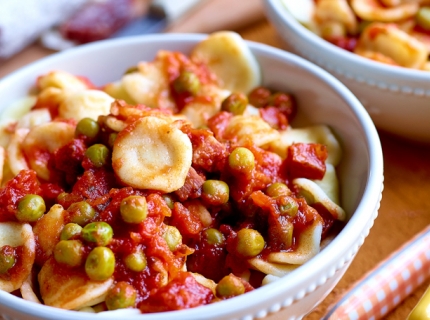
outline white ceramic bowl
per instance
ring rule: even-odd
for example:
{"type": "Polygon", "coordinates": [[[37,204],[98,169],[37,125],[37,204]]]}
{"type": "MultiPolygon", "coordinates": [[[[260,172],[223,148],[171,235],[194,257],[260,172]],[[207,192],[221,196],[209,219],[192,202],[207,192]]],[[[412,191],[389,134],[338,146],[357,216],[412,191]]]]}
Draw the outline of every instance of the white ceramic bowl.
{"type": "Polygon", "coordinates": [[[268,18],[274,26],[291,51],[324,68],[340,80],[357,96],[369,113],[377,128],[409,140],[430,143],[430,109],[429,105],[430,97],[430,73],[428,72],[386,65],[362,57],[338,47],[321,38],[300,24],[287,10],[280,0],[264,0],[265,6],[268,18]]]}
{"type": "MultiPolygon", "coordinates": [[[[147,320],[237,319],[250,320],[258,318],[299,319],[309,312],[327,296],[343,275],[366,237],[377,215],[383,186],[383,164],[381,146],[375,127],[362,105],[346,87],[324,70],[297,56],[262,44],[247,42],[261,65],[264,86],[293,93],[297,99],[299,110],[294,126],[316,123],[328,124],[339,137],[343,150],[343,159],[339,167],[342,201],[342,205],[351,218],[343,230],[331,244],[307,263],[282,279],[241,296],[218,303],[187,310],[155,314],[131,314],[125,317],[130,320],[136,319],[147,320]]],[[[37,76],[53,69],[59,69],[86,76],[95,83],[100,85],[118,79],[128,67],[142,60],[152,60],[159,49],[176,50],[186,53],[205,36],[188,34],[166,34],[127,38],[85,45],[45,58],[22,69],[0,81],[0,111],[25,95],[37,76]]],[[[0,292],[0,312],[8,319],[36,319],[75,320],[78,316],[75,311],[68,311],[28,302],[4,292],[0,292]]],[[[124,318],[115,312],[97,314],[80,313],[79,319],[124,318]]]]}

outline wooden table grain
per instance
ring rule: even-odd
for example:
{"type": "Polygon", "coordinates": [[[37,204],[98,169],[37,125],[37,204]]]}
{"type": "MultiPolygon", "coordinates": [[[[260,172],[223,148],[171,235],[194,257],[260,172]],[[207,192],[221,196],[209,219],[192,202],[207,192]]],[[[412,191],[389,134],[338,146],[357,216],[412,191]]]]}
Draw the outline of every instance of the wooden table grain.
{"type": "MultiPolygon", "coordinates": [[[[383,150],[385,178],[385,186],[378,218],[365,241],[347,272],[333,291],[315,310],[305,317],[305,320],[313,320],[320,319],[334,302],[358,279],[416,234],[425,228],[430,222],[430,146],[415,144],[392,136],[383,132],[379,132],[383,150]]],[[[235,30],[246,39],[264,43],[280,48],[286,49],[272,25],[263,17],[248,25],[235,30]]],[[[52,53],[52,51],[42,48],[35,43],[23,51],[6,61],[0,62],[0,78],[22,66],[52,53]]],[[[404,320],[430,283],[428,280],[418,288],[384,319],[390,320],[404,320]]]]}

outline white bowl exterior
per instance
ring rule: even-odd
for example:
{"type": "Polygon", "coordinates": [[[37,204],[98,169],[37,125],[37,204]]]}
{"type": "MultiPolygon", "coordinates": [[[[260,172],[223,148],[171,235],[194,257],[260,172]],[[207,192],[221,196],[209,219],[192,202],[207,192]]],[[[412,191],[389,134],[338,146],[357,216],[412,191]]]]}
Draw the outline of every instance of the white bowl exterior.
{"type": "Polygon", "coordinates": [[[264,0],[267,15],[283,40],[291,51],[318,65],[331,73],[344,83],[357,97],[369,113],[376,126],[383,130],[404,138],[420,142],[430,142],[430,109],[429,105],[430,95],[430,73],[421,71],[398,67],[390,66],[375,62],[339,48],[322,39],[300,24],[287,10],[279,0],[264,0]]]}
{"type": "MultiPolygon", "coordinates": [[[[265,45],[248,42],[261,66],[264,85],[293,93],[297,99],[299,110],[294,126],[299,126],[312,123],[327,124],[335,131],[341,142],[344,154],[339,170],[343,207],[351,217],[349,222],[334,241],[313,259],[284,278],[241,296],[218,303],[183,311],[140,315],[127,315],[127,319],[163,320],[222,319],[236,319],[247,320],[282,315],[284,319],[300,319],[329,294],[346,270],[367,235],[377,215],[383,184],[383,166],[381,145],[375,128],[365,109],[350,91],[330,74],[297,56],[265,45]]],[[[0,110],[26,95],[37,76],[55,69],[60,69],[85,76],[98,85],[119,79],[124,70],[142,60],[152,60],[159,49],[176,50],[186,53],[206,35],[178,34],[165,34],[121,39],[85,45],[54,55],[32,64],[0,81],[0,110]]],[[[76,319],[76,313],[27,302],[0,290],[0,312],[15,319],[51,319],[55,320],[76,319]]],[[[108,313],[94,314],[80,313],[79,319],[108,318],[108,313]]]]}

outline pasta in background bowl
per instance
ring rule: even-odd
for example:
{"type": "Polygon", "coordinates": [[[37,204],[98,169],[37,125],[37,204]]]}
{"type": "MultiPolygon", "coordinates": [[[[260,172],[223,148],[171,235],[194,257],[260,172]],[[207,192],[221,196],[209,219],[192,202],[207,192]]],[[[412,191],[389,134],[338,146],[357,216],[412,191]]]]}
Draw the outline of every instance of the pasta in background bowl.
{"type": "MultiPolygon", "coordinates": [[[[325,69],[344,83],[358,98],[369,113],[377,128],[411,141],[430,143],[430,135],[426,118],[429,114],[428,101],[430,96],[429,73],[425,69],[428,62],[428,49],[425,41],[420,42],[400,29],[404,27],[413,28],[415,15],[419,7],[419,1],[397,2],[379,0],[365,1],[358,0],[352,2],[344,0],[328,1],[321,1],[334,7],[319,11],[319,15],[326,20],[325,27],[309,25],[309,17],[316,14],[315,1],[305,1],[308,5],[296,11],[292,6],[289,10],[283,2],[295,4],[288,0],[265,0],[265,6],[268,17],[289,49],[325,69]],[[338,20],[352,32],[359,33],[362,27],[363,33],[356,48],[356,54],[331,43],[320,36],[323,29],[335,32],[338,20]],[[367,21],[360,23],[353,10],[358,10],[367,21]],[[388,34],[384,37],[372,38],[372,34],[388,34]],[[402,24],[401,28],[394,23],[402,24]],[[404,51],[404,47],[411,50],[404,51]]],[[[421,32],[422,37],[426,40],[426,33],[421,32]]]]}
{"type": "MultiPolygon", "coordinates": [[[[31,160],[33,146],[43,145],[48,153],[59,147],[40,139],[40,132],[57,138],[48,141],[73,140],[74,128],[70,138],[70,127],[91,114],[88,109],[93,111],[103,129],[108,133],[106,144],[114,137],[112,158],[115,175],[125,184],[141,190],[157,190],[145,193],[150,209],[157,203],[163,206],[166,218],[172,214],[159,195],[177,192],[186,183],[191,161],[195,167],[195,140],[186,138],[201,135],[206,129],[196,129],[208,119],[207,113],[218,114],[207,106],[207,99],[194,105],[186,102],[181,114],[174,116],[147,107],[154,101],[151,94],[132,95],[141,88],[152,93],[161,89],[150,81],[160,75],[154,66],[166,56],[172,61],[176,51],[199,57],[201,61],[215,52],[215,56],[234,63],[231,68],[217,70],[218,64],[209,65],[216,74],[226,72],[221,90],[215,86],[206,87],[213,100],[224,99],[231,91],[251,91],[256,85],[293,95],[297,106],[297,112],[290,126],[274,130],[255,108],[248,106],[243,114],[233,115],[223,133],[232,144],[247,145],[258,157],[267,152],[274,155],[263,159],[277,162],[286,157],[285,149],[296,142],[317,143],[328,148],[327,171],[339,178],[337,183],[297,178],[294,185],[310,205],[322,205],[346,223],[338,235],[320,250],[319,242],[310,260],[299,255],[289,255],[284,252],[270,252],[267,259],[260,259],[257,252],[247,259],[250,266],[270,275],[260,287],[232,298],[185,310],[142,314],[146,310],[154,311],[150,304],[139,309],[125,309],[94,314],[83,312],[78,315],[82,319],[126,317],[130,319],[238,319],[270,318],[299,319],[309,312],[331,291],[348,267],[368,233],[377,215],[383,184],[382,151],[374,125],[361,104],[340,82],[318,67],[294,55],[258,43],[244,42],[239,60],[224,55],[229,47],[213,46],[204,41],[208,36],[172,34],[138,37],[90,44],[51,56],[12,74],[0,82],[2,121],[12,118],[21,119],[10,128],[19,143],[6,146],[6,159],[11,170],[19,174],[25,165],[35,171],[39,180],[48,182],[51,178],[47,162],[31,160]],[[35,101],[21,100],[30,94],[36,80],[39,87],[36,105],[42,101],[61,101],[56,111],[64,118],[77,118],[73,121],[46,121],[37,125],[25,116],[16,115],[18,104],[32,106],[35,101]],[[159,166],[178,149],[181,156],[172,160],[178,168],[169,176],[143,179],[147,184],[134,177],[133,172],[143,175],[146,168],[159,166]],[[144,146],[134,139],[135,134],[144,141],[155,141],[160,155],[151,157],[138,151],[144,146]],[[232,81],[237,70],[245,72],[244,81],[232,81]],[[84,77],[103,91],[95,89],[79,77],[84,77]],[[192,121],[191,127],[185,128],[183,122],[192,121]],[[128,149],[123,146],[137,143],[136,147],[128,149]],[[141,65],[142,60],[156,63],[141,65]],[[239,66],[242,60],[247,62],[243,68],[239,66]],[[291,264],[301,265],[291,270],[291,264]],[[75,88],[69,92],[69,83],[75,88]]],[[[5,316],[14,319],[76,319],[76,312],[50,307],[62,302],[69,293],[61,287],[51,290],[64,279],[61,275],[71,269],[56,269],[61,262],[75,268],[75,262],[51,247],[60,240],[51,227],[60,221],[65,210],[57,203],[38,221],[17,215],[18,222],[2,222],[3,234],[22,234],[22,241],[14,244],[30,252],[35,246],[28,235],[32,226],[37,237],[43,266],[38,278],[43,301],[49,306],[27,301],[3,291],[0,292],[0,306],[5,316]]],[[[106,296],[96,293],[112,286],[112,279],[90,266],[84,275],[76,271],[65,278],[87,279],[84,293],[77,300],[87,298],[87,303],[72,301],[74,306],[63,305],[66,310],[91,306],[104,300],[106,296]]],[[[82,238],[88,242],[96,242],[91,249],[107,253],[106,239],[91,231],[92,223],[83,223],[82,238]]],[[[136,223],[136,217],[121,209],[121,220],[113,220],[114,238],[119,226],[136,223]]],[[[85,165],[97,173],[99,152],[85,153],[90,162],[85,165]]],[[[31,301],[31,282],[20,287],[22,296],[31,301]]],[[[201,221],[210,220],[204,210],[199,210],[201,221]]],[[[268,198],[261,193],[254,196],[256,202],[268,198]]],[[[57,201],[64,205],[70,200],[64,195],[57,201]]],[[[158,99],[155,104],[169,105],[171,101],[158,99]]],[[[196,276],[207,287],[211,287],[211,282],[196,276]]],[[[236,185],[236,197],[240,197],[241,185],[236,185]]],[[[68,208],[68,220],[77,212],[68,208]]],[[[234,160],[230,167],[243,170],[242,165],[236,166],[234,160]]],[[[88,192],[99,192],[87,184],[88,192]]],[[[174,89],[178,95],[184,83],[174,89]]],[[[37,120],[50,116],[37,114],[37,120]]],[[[209,203],[215,204],[219,200],[208,199],[209,203]]],[[[182,245],[183,255],[190,254],[182,245]]],[[[132,268],[139,264],[133,259],[132,268]]],[[[309,239],[314,238],[316,226],[309,239]]],[[[248,256],[237,246],[239,253],[248,256]]],[[[163,230],[171,227],[163,224],[163,230]]]]}

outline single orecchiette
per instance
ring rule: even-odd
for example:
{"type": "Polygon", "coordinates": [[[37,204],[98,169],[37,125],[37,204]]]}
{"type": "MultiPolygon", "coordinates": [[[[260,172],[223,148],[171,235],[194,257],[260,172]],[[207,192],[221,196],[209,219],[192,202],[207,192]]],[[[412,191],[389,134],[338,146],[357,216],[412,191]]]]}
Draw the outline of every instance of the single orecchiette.
{"type": "Polygon", "coordinates": [[[261,74],[259,65],[255,57],[243,40],[237,33],[226,31],[220,31],[212,35],[195,46],[190,56],[193,61],[205,63],[216,76],[222,82],[221,86],[227,90],[247,93],[253,88],[259,85],[261,81],[261,74]]]}
{"type": "MultiPolygon", "coordinates": [[[[39,248],[41,253],[42,253],[39,258],[43,258],[45,262],[51,255],[53,251],[56,244],[59,240],[61,231],[65,224],[64,220],[65,216],[65,212],[62,206],[58,204],[54,204],[47,213],[43,215],[41,219],[38,220],[33,228],[33,233],[37,236],[39,248]]],[[[38,261],[39,263],[42,261],[38,261]]]]}
{"type": "Polygon", "coordinates": [[[336,219],[342,221],[346,221],[346,214],[344,210],[338,205],[332,201],[318,185],[314,182],[308,179],[304,178],[298,178],[293,180],[293,184],[298,188],[300,194],[306,198],[308,204],[312,205],[316,203],[319,203],[324,206],[327,211],[336,219]]]}
{"type": "Polygon", "coordinates": [[[332,22],[332,21],[337,22],[344,26],[348,33],[355,34],[357,31],[357,20],[353,12],[349,6],[347,0],[320,0],[316,3],[315,12],[315,18],[319,23],[332,22]]]}
{"type": "Polygon", "coordinates": [[[113,279],[109,278],[103,281],[90,280],[83,269],[79,268],[71,268],[56,262],[52,256],[44,264],[38,275],[41,296],[45,304],[51,306],[66,309],[80,309],[87,306],[92,306],[104,301],[107,292],[113,283],[113,279]]]}
{"type": "Polygon", "coordinates": [[[266,261],[266,260],[259,258],[253,258],[247,260],[248,264],[254,269],[262,272],[266,274],[275,275],[273,276],[281,277],[285,275],[290,273],[299,267],[298,265],[294,264],[275,263],[266,261]]]}
{"type": "Polygon", "coordinates": [[[48,158],[43,156],[43,154],[51,154],[59,148],[69,142],[74,138],[75,126],[68,123],[55,121],[39,125],[32,128],[25,137],[22,143],[22,149],[28,162],[29,167],[35,171],[40,178],[47,180],[49,180],[50,174],[48,167],[48,158]],[[46,137],[50,137],[50,139],[46,139],[46,137]]]}
{"type": "Polygon", "coordinates": [[[329,198],[332,201],[336,204],[340,205],[339,192],[339,185],[338,178],[337,176],[335,167],[331,164],[330,163],[326,163],[326,170],[324,176],[322,180],[311,180],[315,183],[320,187],[329,198]]]}
{"type": "Polygon", "coordinates": [[[384,6],[377,0],[351,0],[351,6],[357,16],[364,20],[370,21],[391,22],[399,21],[407,19],[412,17],[418,12],[419,8],[418,3],[412,2],[405,3],[394,7],[388,7],[384,6]]]}
{"type": "Polygon", "coordinates": [[[421,68],[425,63],[427,61],[429,52],[426,46],[413,37],[401,30],[394,24],[385,24],[375,22],[366,27],[361,34],[354,52],[360,55],[366,56],[370,52],[378,53],[390,58],[399,65],[405,67],[417,69],[421,68]]]}
{"type": "Polygon", "coordinates": [[[196,281],[208,288],[211,289],[214,294],[216,294],[216,287],[217,283],[212,280],[205,277],[200,274],[196,273],[192,273],[193,277],[197,280],[196,281]]]}
{"type": "Polygon", "coordinates": [[[7,245],[11,247],[22,247],[22,253],[20,256],[19,267],[17,272],[7,279],[5,278],[0,278],[0,290],[11,292],[20,288],[25,280],[27,279],[31,272],[35,258],[36,252],[36,244],[32,228],[29,224],[24,224],[16,222],[0,222],[0,247],[7,245]]]}
{"type": "Polygon", "coordinates": [[[191,103],[186,105],[184,109],[181,110],[181,114],[185,116],[193,125],[193,126],[197,128],[206,125],[208,119],[219,111],[219,106],[209,101],[202,102],[197,102],[191,103]]]}
{"type": "Polygon", "coordinates": [[[40,108],[42,109],[37,109],[33,110],[21,117],[17,124],[16,128],[29,128],[29,129],[41,124],[46,123],[52,120],[51,115],[48,109],[44,108],[40,108]]]}
{"type": "Polygon", "coordinates": [[[76,90],[78,91],[88,89],[88,84],[81,79],[69,73],[62,71],[52,71],[37,78],[37,84],[38,88],[42,90],[51,87],[53,87],[69,91],[72,90],[76,90]]]}
{"type": "Polygon", "coordinates": [[[430,4],[430,0],[380,0],[385,6],[392,7],[397,6],[402,4],[413,3],[417,3],[423,5],[430,4]]]}
{"type": "Polygon", "coordinates": [[[153,116],[148,116],[140,119],[130,125],[118,134],[113,147],[112,161],[114,170],[122,182],[135,188],[159,190],[166,192],[171,192],[176,190],[183,186],[186,177],[191,166],[192,154],[192,147],[191,142],[187,135],[177,128],[175,124],[166,120],[153,116]]]}
{"type": "Polygon", "coordinates": [[[274,252],[269,254],[267,258],[269,262],[284,264],[296,264],[301,265],[308,261],[317,254],[320,250],[320,246],[322,231],[322,225],[323,227],[322,218],[314,220],[313,224],[303,231],[300,235],[298,245],[295,251],[289,252],[274,252]]]}
{"type": "Polygon", "coordinates": [[[152,108],[156,108],[158,107],[166,109],[173,109],[174,104],[172,99],[169,94],[168,75],[166,71],[167,70],[163,52],[157,54],[156,59],[152,62],[143,62],[138,64],[137,71],[126,74],[122,77],[121,83],[127,96],[128,96],[136,103],[140,103],[152,108]]]}
{"type": "Polygon", "coordinates": [[[120,80],[108,84],[103,87],[103,91],[105,92],[115,99],[123,100],[128,103],[132,104],[136,103],[127,92],[121,80],[120,80]]]}
{"type": "Polygon", "coordinates": [[[20,171],[29,168],[22,148],[22,144],[29,131],[26,127],[21,129],[17,129],[12,136],[8,145],[6,149],[6,160],[13,175],[17,175],[20,171]]]}
{"type": "Polygon", "coordinates": [[[257,146],[262,146],[270,143],[274,141],[279,139],[280,135],[278,130],[274,129],[265,121],[259,116],[247,116],[240,115],[236,116],[233,116],[228,125],[224,133],[224,138],[228,140],[234,140],[240,145],[254,144],[257,146]]]}
{"type": "Polygon", "coordinates": [[[20,289],[20,292],[23,299],[36,303],[41,304],[39,298],[35,292],[36,292],[35,285],[34,283],[32,274],[30,272],[30,274],[27,278],[23,283],[20,289]]]}
{"type": "Polygon", "coordinates": [[[101,91],[97,90],[84,90],[69,93],[64,100],[59,106],[58,112],[60,117],[66,119],[74,119],[78,121],[86,117],[92,118],[96,121],[99,115],[105,115],[109,113],[110,108],[111,104],[114,100],[111,96],[101,91]]]}

